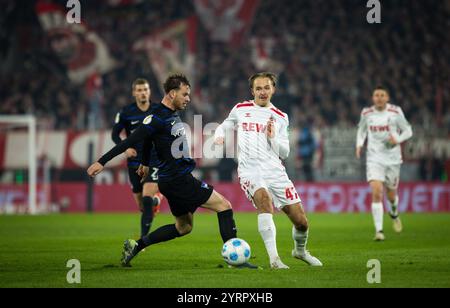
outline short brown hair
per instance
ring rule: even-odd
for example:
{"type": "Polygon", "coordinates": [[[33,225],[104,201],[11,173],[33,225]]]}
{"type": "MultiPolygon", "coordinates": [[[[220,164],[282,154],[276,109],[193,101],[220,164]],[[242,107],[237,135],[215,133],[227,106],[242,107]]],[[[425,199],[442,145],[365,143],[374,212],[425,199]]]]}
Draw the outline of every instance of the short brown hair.
{"type": "Polygon", "coordinates": [[[271,80],[274,87],[276,87],[277,81],[277,77],[274,73],[268,72],[261,72],[251,76],[249,79],[249,85],[252,90],[256,79],[261,78],[267,78],[271,80]]]}
{"type": "Polygon", "coordinates": [[[172,90],[179,90],[180,88],[183,84],[187,86],[191,87],[190,83],[188,79],[185,75],[181,74],[173,74],[168,77],[165,82],[163,86],[164,86],[165,93],[167,94],[172,90]]]}
{"type": "Polygon", "coordinates": [[[384,91],[389,95],[390,95],[389,91],[386,87],[382,85],[378,85],[374,90],[374,92],[380,90],[384,91]]]}
{"type": "Polygon", "coordinates": [[[146,84],[150,85],[149,81],[146,79],[143,78],[139,78],[135,80],[132,84],[132,89],[134,90],[137,85],[144,85],[146,84]]]}

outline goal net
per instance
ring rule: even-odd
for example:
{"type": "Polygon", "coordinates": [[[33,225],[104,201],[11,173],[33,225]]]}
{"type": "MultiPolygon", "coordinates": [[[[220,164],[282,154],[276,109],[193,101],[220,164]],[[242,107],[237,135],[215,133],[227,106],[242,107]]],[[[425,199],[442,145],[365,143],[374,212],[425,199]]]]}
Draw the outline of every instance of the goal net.
{"type": "Polygon", "coordinates": [[[49,189],[46,184],[44,179],[38,184],[38,159],[37,146],[36,117],[29,115],[0,115],[0,214],[36,214],[47,212],[48,206],[48,197],[49,189]],[[38,199],[38,192],[43,197],[38,199]]]}

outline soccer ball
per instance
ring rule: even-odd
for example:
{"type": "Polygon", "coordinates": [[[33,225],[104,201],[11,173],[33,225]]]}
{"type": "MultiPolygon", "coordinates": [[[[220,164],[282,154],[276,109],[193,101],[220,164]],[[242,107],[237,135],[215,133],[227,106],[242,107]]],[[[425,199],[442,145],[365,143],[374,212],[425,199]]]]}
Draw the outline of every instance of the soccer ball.
{"type": "Polygon", "coordinates": [[[222,256],[227,263],[234,266],[241,265],[247,262],[250,258],[251,254],[251,250],[249,244],[244,240],[237,238],[233,238],[235,239],[231,239],[224,244],[222,250],[222,256]]]}

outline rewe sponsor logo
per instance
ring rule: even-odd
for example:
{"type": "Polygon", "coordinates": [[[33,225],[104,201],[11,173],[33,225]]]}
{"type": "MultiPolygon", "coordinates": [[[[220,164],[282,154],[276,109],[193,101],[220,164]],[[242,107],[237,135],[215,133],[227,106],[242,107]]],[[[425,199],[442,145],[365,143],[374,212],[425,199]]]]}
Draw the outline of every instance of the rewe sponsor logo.
{"type": "Polygon", "coordinates": [[[242,123],[242,130],[246,132],[252,132],[265,133],[266,131],[267,125],[255,123],[242,123]]]}
{"type": "Polygon", "coordinates": [[[390,130],[389,126],[387,125],[383,125],[385,126],[371,126],[369,127],[370,131],[375,132],[389,132],[390,130]]]}

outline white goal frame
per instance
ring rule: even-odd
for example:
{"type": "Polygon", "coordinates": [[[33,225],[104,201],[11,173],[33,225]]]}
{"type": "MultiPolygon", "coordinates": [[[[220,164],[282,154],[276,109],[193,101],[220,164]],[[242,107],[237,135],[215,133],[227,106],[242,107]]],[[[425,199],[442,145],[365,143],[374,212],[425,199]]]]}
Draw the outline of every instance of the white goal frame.
{"type": "Polygon", "coordinates": [[[16,125],[20,127],[26,127],[28,130],[28,166],[29,164],[28,173],[28,184],[29,188],[28,197],[29,214],[33,215],[37,215],[37,153],[36,149],[37,145],[36,141],[37,139],[36,134],[36,118],[31,115],[0,115],[0,124],[3,123],[16,125]]]}

